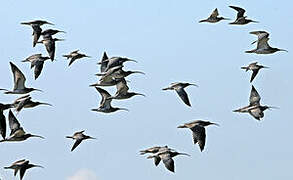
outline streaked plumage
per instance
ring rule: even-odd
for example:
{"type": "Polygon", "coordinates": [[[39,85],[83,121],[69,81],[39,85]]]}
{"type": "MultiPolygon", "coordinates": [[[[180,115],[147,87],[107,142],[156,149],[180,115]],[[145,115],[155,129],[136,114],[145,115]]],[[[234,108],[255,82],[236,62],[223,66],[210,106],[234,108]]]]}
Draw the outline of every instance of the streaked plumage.
{"type": "Polygon", "coordinates": [[[14,65],[11,61],[10,64],[14,79],[14,87],[12,91],[10,91],[6,89],[0,89],[6,91],[5,94],[26,94],[31,92],[32,91],[40,91],[42,90],[31,88],[27,88],[25,87],[25,83],[26,79],[23,73],[18,69],[16,65],[14,65]]]}
{"type": "Polygon", "coordinates": [[[25,22],[20,23],[23,25],[29,25],[31,26],[33,30],[33,34],[32,34],[34,38],[33,39],[33,46],[34,48],[42,32],[41,26],[45,24],[55,25],[53,24],[43,20],[33,20],[35,21],[25,22]]]}
{"type": "Polygon", "coordinates": [[[258,21],[255,21],[250,19],[246,19],[247,16],[244,16],[245,10],[242,8],[234,6],[228,6],[231,8],[237,11],[237,16],[234,22],[229,23],[229,24],[234,25],[243,25],[247,24],[251,22],[258,23],[258,21]]]}
{"type": "Polygon", "coordinates": [[[5,138],[5,139],[0,141],[0,142],[4,142],[9,141],[7,142],[16,141],[23,141],[31,137],[36,137],[44,139],[42,136],[34,135],[26,133],[10,109],[9,112],[8,118],[9,122],[9,125],[11,132],[9,137],[5,138]]]}
{"type": "Polygon", "coordinates": [[[253,34],[258,36],[258,40],[255,41],[251,44],[257,43],[257,45],[256,49],[251,50],[247,51],[244,52],[248,53],[265,54],[270,54],[274,53],[278,51],[283,51],[288,52],[287,50],[276,48],[271,47],[268,43],[269,37],[269,33],[268,33],[264,31],[253,31],[249,33],[252,34],[253,34]]]}
{"type": "Polygon", "coordinates": [[[200,19],[199,23],[203,22],[216,23],[222,20],[230,20],[230,19],[222,17],[217,17],[219,16],[218,9],[216,8],[207,19],[201,20],[200,19]]]}
{"type": "Polygon", "coordinates": [[[44,38],[43,40],[37,42],[40,43],[44,44],[45,47],[51,60],[52,61],[53,61],[55,57],[55,53],[56,45],[55,46],[56,41],[64,41],[64,39],[61,39],[49,37],[48,38],[44,38]]]}
{"type": "Polygon", "coordinates": [[[87,54],[83,54],[78,52],[80,50],[76,50],[71,52],[69,53],[71,54],[65,55],[62,56],[65,57],[68,59],[70,59],[70,61],[68,65],[69,67],[75,60],[80,59],[84,57],[86,57],[90,58],[92,57],[85,55],[87,54]]]}
{"type": "Polygon", "coordinates": [[[77,132],[75,132],[73,136],[66,136],[66,138],[70,138],[76,140],[71,150],[72,152],[83,140],[90,139],[95,139],[95,138],[82,134],[84,133],[84,129],[83,131],[77,132]]]}
{"type": "Polygon", "coordinates": [[[175,172],[175,167],[174,160],[172,158],[178,155],[183,155],[190,156],[189,154],[176,152],[176,151],[168,149],[169,148],[162,148],[154,155],[148,156],[147,159],[154,159],[154,162],[156,166],[160,164],[161,159],[167,169],[172,172],[175,172]]]}
{"type": "Polygon", "coordinates": [[[155,146],[150,148],[144,149],[146,150],[141,150],[140,153],[140,155],[143,155],[149,153],[153,153],[154,154],[159,152],[160,151],[167,150],[165,149],[173,150],[167,147],[169,146],[166,145],[164,146],[155,146]]]}
{"type": "Polygon", "coordinates": [[[13,169],[14,171],[14,176],[16,176],[19,171],[20,173],[20,180],[22,180],[26,171],[27,170],[34,167],[38,167],[43,168],[42,166],[38,165],[30,164],[28,160],[22,159],[24,160],[20,160],[15,162],[10,166],[8,167],[4,167],[4,169],[13,169]]]}
{"type": "Polygon", "coordinates": [[[98,92],[99,92],[102,97],[102,101],[101,99],[99,108],[95,109],[92,109],[92,111],[94,111],[106,113],[110,113],[120,110],[124,110],[128,111],[128,109],[122,108],[120,108],[112,107],[111,104],[112,99],[108,97],[111,97],[111,95],[105,90],[101,88],[97,87],[95,87],[98,92]]]}
{"type": "Polygon", "coordinates": [[[116,88],[117,90],[114,96],[109,97],[109,99],[117,99],[121,100],[124,99],[128,99],[136,95],[146,96],[144,94],[133,92],[129,92],[129,86],[128,88],[127,83],[125,79],[123,78],[122,77],[116,85],[116,88]]]}
{"type": "Polygon", "coordinates": [[[270,68],[262,65],[258,65],[257,62],[253,62],[255,63],[252,63],[245,67],[241,67],[241,69],[245,69],[246,71],[251,70],[253,72],[251,76],[250,82],[252,82],[258,73],[260,69],[265,68],[270,68]]]}
{"type": "Polygon", "coordinates": [[[169,87],[161,89],[164,90],[175,90],[179,96],[186,105],[191,106],[188,96],[184,89],[186,87],[192,85],[192,86],[196,86],[198,85],[188,83],[176,82],[175,83],[171,83],[169,87]]]}
{"type": "Polygon", "coordinates": [[[206,138],[205,126],[214,125],[220,126],[218,124],[207,121],[199,120],[198,120],[188,123],[183,124],[185,125],[178,126],[178,128],[188,128],[192,131],[193,139],[194,144],[198,143],[199,146],[201,151],[203,151],[205,146],[206,138]]]}
{"type": "Polygon", "coordinates": [[[275,108],[277,107],[267,106],[262,106],[260,103],[261,98],[259,94],[256,90],[252,84],[252,87],[249,100],[249,105],[239,109],[232,111],[235,112],[244,113],[248,113],[256,119],[259,120],[264,117],[264,112],[266,109],[270,109],[275,108]]]}
{"type": "Polygon", "coordinates": [[[103,62],[108,62],[107,66],[105,70],[106,71],[109,69],[114,67],[117,66],[123,65],[123,63],[128,61],[137,62],[137,61],[127,58],[123,57],[112,57],[108,59],[103,62]]]}

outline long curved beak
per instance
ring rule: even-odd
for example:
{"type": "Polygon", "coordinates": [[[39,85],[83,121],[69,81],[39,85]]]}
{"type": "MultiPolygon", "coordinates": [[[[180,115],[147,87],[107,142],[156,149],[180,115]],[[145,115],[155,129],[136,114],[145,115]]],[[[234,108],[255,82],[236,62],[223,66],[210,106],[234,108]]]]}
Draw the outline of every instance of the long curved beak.
{"type": "Polygon", "coordinates": [[[56,41],[65,41],[65,39],[56,39],[56,41]]]}
{"type": "Polygon", "coordinates": [[[88,139],[98,139],[93,137],[92,137],[88,137],[88,139]]]}
{"type": "Polygon", "coordinates": [[[136,95],[140,95],[144,97],[146,97],[146,95],[140,93],[136,93],[136,95]]]}
{"type": "Polygon", "coordinates": [[[205,18],[204,20],[200,20],[199,23],[206,22],[207,20],[205,18]]]}
{"type": "Polygon", "coordinates": [[[145,73],[140,71],[130,71],[133,73],[137,73],[145,75],[145,73]]]}
{"type": "Polygon", "coordinates": [[[190,155],[186,153],[178,153],[178,155],[185,155],[190,157],[192,155],[190,155]]]}
{"type": "Polygon", "coordinates": [[[37,137],[42,139],[46,139],[44,137],[37,135],[31,135],[31,137],[37,137]]]}
{"type": "Polygon", "coordinates": [[[66,138],[73,139],[75,139],[71,136],[66,136],[66,138]]]}
{"type": "Polygon", "coordinates": [[[194,84],[190,84],[188,85],[199,87],[198,85],[194,84]]]}
{"type": "Polygon", "coordinates": [[[269,110],[274,109],[281,109],[278,107],[272,106],[268,106],[268,108],[269,110]]]}
{"type": "Polygon", "coordinates": [[[223,18],[223,20],[232,20],[229,18],[223,18]]]}
{"type": "Polygon", "coordinates": [[[211,125],[221,126],[219,124],[215,123],[211,123],[211,125]]]}
{"type": "Polygon", "coordinates": [[[43,166],[39,165],[33,165],[33,167],[45,168],[43,166]]]}
{"type": "Polygon", "coordinates": [[[259,23],[259,21],[250,20],[252,21],[250,22],[259,23]]]}
{"type": "Polygon", "coordinates": [[[181,125],[176,128],[187,128],[185,125],[181,125]]]}
{"type": "Polygon", "coordinates": [[[48,22],[45,24],[54,25],[55,25],[55,24],[48,22]]]}
{"type": "Polygon", "coordinates": [[[40,103],[40,105],[43,105],[54,106],[48,103],[40,103]]]}
{"type": "Polygon", "coordinates": [[[264,68],[269,68],[271,67],[263,66],[261,67],[264,68]]]}
{"type": "Polygon", "coordinates": [[[87,56],[87,55],[84,57],[91,58],[93,58],[91,56],[87,56]]]}
{"type": "Polygon", "coordinates": [[[66,33],[65,31],[64,31],[59,31],[57,32],[66,33]]]}
{"type": "Polygon", "coordinates": [[[279,51],[283,51],[288,52],[287,50],[283,49],[279,49],[279,51]]]}
{"type": "Polygon", "coordinates": [[[34,89],[35,91],[44,92],[42,90],[38,89],[34,89]]]}
{"type": "Polygon", "coordinates": [[[130,112],[129,111],[129,110],[125,108],[119,108],[119,110],[122,110],[130,112]]]}
{"type": "Polygon", "coordinates": [[[2,91],[8,91],[10,90],[4,89],[0,89],[2,91]]]}
{"type": "Polygon", "coordinates": [[[137,61],[132,59],[128,59],[125,61],[130,61],[138,63],[137,62],[137,61]]]}

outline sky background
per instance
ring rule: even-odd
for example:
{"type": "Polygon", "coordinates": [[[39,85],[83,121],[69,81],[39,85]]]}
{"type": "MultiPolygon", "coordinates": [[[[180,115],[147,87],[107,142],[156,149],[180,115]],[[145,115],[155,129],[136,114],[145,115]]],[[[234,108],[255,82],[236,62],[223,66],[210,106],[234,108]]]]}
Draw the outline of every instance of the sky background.
{"type": "MultiPolygon", "coordinates": [[[[33,109],[25,109],[17,117],[26,132],[45,136],[45,140],[34,138],[18,143],[0,143],[0,177],[4,180],[13,179],[13,171],[1,168],[23,158],[28,158],[32,163],[43,165],[45,169],[30,169],[26,174],[24,179],[37,180],[48,180],[53,179],[78,180],[134,179],[147,180],[151,179],[172,180],[178,179],[235,180],[260,179],[273,180],[277,179],[291,180],[293,176],[291,172],[293,159],[292,130],[293,123],[291,114],[293,105],[292,96],[292,52],[289,35],[292,34],[292,2],[288,0],[234,1],[211,0],[201,1],[150,0],[146,1],[123,0],[89,1],[61,1],[53,0],[45,4],[38,1],[0,1],[0,14],[2,21],[0,51],[0,87],[11,89],[13,79],[8,61],[14,62],[27,77],[26,87],[40,88],[45,92],[30,93],[34,100],[51,103],[54,107],[40,106],[33,109]],[[88,86],[98,80],[94,75],[100,68],[96,65],[105,50],[109,56],[125,56],[139,61],[125,63],[125,69],[145,71],[146,75],[135,74],[128,77],[130,90],[146,94],[146,98],[139,96],[123,101],[113,101],[112,106],[129,108],[130,112],[121,111],[111,114],[91,112],[90,109],[97,107],[101,98],[94,88],[88,86]],[[56,62],[47,61],[39,78],[35,81],[28,64],[20,62],[25,58],[36,53],[48,54],[42,44],[32,47],[32,27],[20,25],[20,22],[43,19],[55,24],[55,26],[44,25],[43,29],[52,28],[66,31],[66,34],[59,34],[54,37],[67,39],[63,42],[57,42],[56,62]],[[240,69],[240,67],[256,61],[271,68],[262,70],[252,83],[262,97],[261,104],[280,107],[279,110],[266,111],[263,119],[259,122],[249,115],[233,113],[232,110],[248,105],[251,86],[249,82],[251,74],[240,69]],[[155,168],[153,161],[139,155],[138,151],[156,145],[167,145],[181,152],[189,153],[193,157],[175,156],[175,174],[166,170],[163,164],[155,168]],[[198,24],[199,19],[207,18],[214,9],[218,8],[220,15],[234,20],[236,13],[229,5],[239,6],[246,9],[248,17],[261,23],[242,26],[230,26],[226,20],[215,24],[198,24]],[[220,127],[212,126],[207,128],[207,140],[205,150],[200,152],[198,146],[193,144],[190,130],[175,128],[179,125],[196,119],[209,120],[220,124],[220,127]],[[243,52],[256,47],[249,44],[257,38],[248,32],[257,30],[264,30],[270,33],[270,46],[289,50],[269,55],[246,54],[243,52]],[[183,104],[175,92],[165,92],[161,89],[176,81],[195,83],[200,87],[186,87],[192,105],[192,109],[183,104]],[[86,130],[85,133],[98,139],[85,141],[73,152],[69,152],[74,142],[64,137],[80,130],[86,130]],[[77,60],[72,66],[68,68],[68,61],[61,56],[77,49],[94,58],[77,60]]],[[[1,103],[10,103],[19,96],[2,94],[0,98],[1,103]]],[[[111,94],[115,93],[115,87],[106,88],[111,94]]]]}

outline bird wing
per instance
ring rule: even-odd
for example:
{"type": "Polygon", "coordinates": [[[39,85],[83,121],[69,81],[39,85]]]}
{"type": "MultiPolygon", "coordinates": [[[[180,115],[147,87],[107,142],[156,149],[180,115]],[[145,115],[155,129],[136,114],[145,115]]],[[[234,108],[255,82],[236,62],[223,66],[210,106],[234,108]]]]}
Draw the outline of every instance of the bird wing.
{"type": "Polygon", "coordinates": [[[255,108],[251,110],[250,109],[249,114],[255,118],[255,119],[260,120],[260,118],[263,118],[264,116],[263,110],[262,112],[260,108],[255,108]]]}
{"type": "Polygon", "coordinates": [[[18,103],[27,98],[28,97],[30,97],[29,93],[28,95],[22,96],[16,99],[13,103],[14,104],[18,103]]]}
{"type": "Polygon", "coordinates": [[[78,53],[79,50],[75,50],[75,51],[70,52],[70,54],[78,53]]]}
{"type": "Polygon", "coordinates": [[[197,125],[192,128],[191,129],[193,133],[193,138],[194,144],[198,143],[201,151],[205,150],[204,149],[206,137],[205,128],[203,126],[197,125]]]}
{"type": "MultiPolygon", "coordinates": [[[[265,31],[253,31],[249,33],[252,34],[253,34],[258,36],[258,40],[263,39],[261,38],[267,37],[268,38],[269,37],[269,33],[268,33],[265,31]]],[[[256,42],[255,40],[254,44],[256,42]]]]}
{"type": "Polygon", "coordinates": [[[154,162],[155,166],[158,166],[161,160],[161,159],[159,156],[155,156],[154,158],[154,162]]]}
{"type": "Polygon", "coordinates": [[[17,130],[21,128],[21,125],[20,124],[10,109],[8,118],[9,122],[9,126],[11,130],[11,134],[12,134],[17,130]]]}
{"type": "Polygon", "coordinates": [[[46,41],[45,40],[45,44],[44,44],[49,55],[51,60],[54,60],[55,52],[55,41],[51,38],[49,39],[46,41]]]}
{"type": "Polygon", "coordinates": [[[261,98],[257,91],[256,90],[252,84],[251,94],[250,92],[250,97],[249,102],[250,100],[250,105],[259,105],[260,103],[261,98]]]}
{"type": "Polygon", "coordinates": [[[69,67],[77,58],[78,60],[78,56],[73,56],[70,61],[68,65],[69,67]]]}
{"type": "Polygon", "coordinates": [[[100,102],[100,106],[110,107],[111,105],[111,103],[112,99],[109,99],[107,98],[112,96],[105,90],[101,88],[97,87],[95,87],[97,91],[101,94],[102,98],[102,100],[100,102]]]}
{"type": "Polygon", "coordinates": [[[129,86],[128,88],[127,83],[125,79],[123,77],[116,85],[116,90],[117,88],[116,94],[123,94],[127,93],[128,89],[129,91],[129,86]]]}
{"type": "Polygon", "coordinates": [[[37,79],[41,73],[42,69],[43,69],[44,61],[40,60],[37,60],[35,63],[35,70],[34,68],[35,79],[37,79]]]}
{"type": "Polygon", "coordinates": [[[245,10],[242,8],[234,6],[228,6],[231,8],[237,11],[238,12],[237,15],[237,19],[238,19],[244,16],[245,10]]]}
{"type": "Polygon", "coordinates": [[[269,47],[268,40],[270,39],[266,37],[264,37],[262,38],[261,39],[257,41],[257,49],[268,49],[269,47]]]}
{"type": "Polygon", "coordinates": [[[109,59],[107,54],[105,51],[101,60],[101,65],[100,70],[101,72],[105,72],[106,69],[108,64],[108,61],[105,60],[109,59]]]}
{"type": "Polygon", "coordinates": [[[174,162],[170,154],[169,153],[165,153],[161,155],[160,156],[160,157],[162,160],[165,166],[169,171],[174,172],[175,168],[174,166],[174,162]]]}
{"type": "Polygon", "coordinates": [[[190,104],[188,96],[185,90],[183,89],[185,88],[180,87],[178,88],[175,89],[175,90],[179,96],[183,101],[186,105],[191,106],[191,104],[190,104]]]}
{"type": "Polygon", "coordinates": [[[41,35],[42,30],[40,26],[41,25],[34,24],[32,25],[33,31],[33,47],[35,47],[36,43],[37,43],[39,38],[41,35]]]}
{"type": "Polygon", "coordinates": [[[27,103],[31,101],[31,97],[28,97],[23,99],[17,104],[16,108],[15,106],[17,112],[20,112],[21,111],[23,107],[26,107],[24,106],[28,104],[27,103]]]}
{"type": "MultiPolygon", "coordinates": [[[[27,169],[25,164],[24,166],[20,168],[20,180],[22,180],[27,169]]],[[[27,163],[28,165],[28,162],[27,163]]]]}
{"type": "Polygon", "coordinates": [[[77,139],[74,144],[71,150],[72,151],[83,141],[81,139],[77,139]]]}
{"type": "Polygon", "coordinates": [[[3,111],[1,111],[0,114],[0,133],[3,138],[4,140],[6,136],[6,119],[3,113],[3,111]]]}
{"type": "Polygon", "coordinates": [[[12,90],[20,89],[24,89],[25,87],[25,83],[26,79],[23,73],[18,69],[16,65],[15,65],[11,62],[10,62],[12,73],[13,71],[14,81],[14,89],[12,90]]]}
{"type": "Polygon", "coordinates": [[[217,8],[211,13],[210,18],[216,18],[219,14],[217,8]]]}
{"type": "Polygon", "coordinates": [[[19,160],[13,163],[12,165],[21,165],[22,164],[27,160],[23,159],[21,160],[19,160]]]}
{"type": "Polygon", "coordinates": [[[256,70],[252,70],[253,72],[251,76],[250,82],[252,82],[254,78],[255,78],[259,71],[259,69],[254,69],[256,70]]]}

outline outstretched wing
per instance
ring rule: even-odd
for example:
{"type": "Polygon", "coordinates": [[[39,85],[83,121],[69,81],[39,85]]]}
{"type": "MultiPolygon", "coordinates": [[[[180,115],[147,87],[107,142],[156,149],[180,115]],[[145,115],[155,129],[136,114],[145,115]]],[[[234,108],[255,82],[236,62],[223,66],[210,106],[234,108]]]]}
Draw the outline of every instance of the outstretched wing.
{"type": "Polygon", "coordinates": [[[81,139],[77,139],[74,144],[71,150],[72,151],[83,141],[81,139]]]}
{"type": "Polygon", "coordinates": [[[257,91],[256,90],[252,84],[251,94],[250,92],[250,97],[249,102],[250,100],[250,105],[259,105],[260,103],[261,98],[257,91]]]}
{"type": "Polygon", "coordinates": [[[201,151],[203,151],[205,146],[206,137],[205,128],[203,126],[197,125],[192,128],[191,129],[193,133],[193,138],[194,144],[198,143],[201,151]]]}
{"type": "Polygon", "coordinates": [[[219,14],[217,8],[211,13],[210,18],[216,18],[219,14]]]}
{"type": "Polygon", "coordinates": [[[25,83],[26,79],[24,75],[18,68],[18,67],[11,62],[10,62],[12,73],[13,71],[14,81],[14,89],[12,90],[20,89],[24,89],[25,87],[25,83]]]}
{"type": "Polygon", "coordinates": [[[244,16],[245,10],[242,8],[234,6],[228,6],[231,8],[237,11],[237,19],[242,18],[244,16]]]}
{"type": "Polygon", "coordinates": [[[190,104],[188,96],[185,90],[183,89],[185,88],[180,87],[178,88],[175,89],[175,90],[179,96],[183,101],[186,105],[191,106],[191,104],[190,104]]]}
{"type": "Polygon", "coordinates": [[[11,134],[12,134],[17,130],[21,128],[20,124],[10,109],[9,112],[9,116],[8,118],[9,122],[9,126],[11,130],[11,134]]]}

